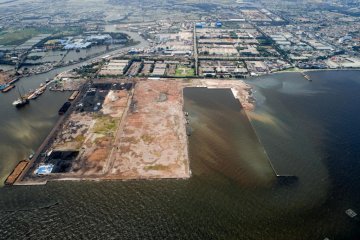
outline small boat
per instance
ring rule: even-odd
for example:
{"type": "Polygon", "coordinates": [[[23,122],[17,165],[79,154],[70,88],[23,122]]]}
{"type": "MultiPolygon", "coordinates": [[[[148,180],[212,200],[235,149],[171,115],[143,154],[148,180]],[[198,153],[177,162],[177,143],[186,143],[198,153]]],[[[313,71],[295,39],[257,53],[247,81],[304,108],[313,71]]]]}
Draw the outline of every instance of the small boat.
{"type": "Polygon", "coordinates": [[[344,212],[351,218],[353,218],[357,216],[357,214],[354,210],[350,209],[348,209],[344,212]]]}
{"type": "Polygon", "coordinates": [[[311,82],[313,80],[309,77],[311,76],[306,75],[308,74],[302,73],[303,77],[307,80],[311,82]]]}

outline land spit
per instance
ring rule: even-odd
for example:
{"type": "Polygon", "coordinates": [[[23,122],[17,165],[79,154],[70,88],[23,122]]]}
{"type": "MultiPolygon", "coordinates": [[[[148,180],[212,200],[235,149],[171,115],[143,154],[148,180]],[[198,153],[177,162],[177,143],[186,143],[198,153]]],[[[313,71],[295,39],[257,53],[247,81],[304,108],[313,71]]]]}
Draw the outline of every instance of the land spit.
{"type": "Polygon", "coordinates": [[[97,180],[116,179],[120,180],[137,179],[190,178],[191,173],[189,165],[188,144],[186,128],[187,122],[183,107],[183,88],[189,87],[227,88],[232,90],[234,97],[238,99],[245,110],[252,110],[253,106],[250,86],[241,81],[235,80],[217,80],[193,79],[184,81],[175,79],[157,80],[135,79],[131,82],[124,83],[117,79],[98,80],[84,90],[73,104],[71,111],[62,120],[54,134],[47,143],[43,144],[44,148],[40,150],[41,154],[30,163],[26,173],[16,181],[16,185],[44,182],[51,180],[97,180]],[[53,169],[49,172],[39,173],[39,167],[46,169],[47,165],[53,169]]]}

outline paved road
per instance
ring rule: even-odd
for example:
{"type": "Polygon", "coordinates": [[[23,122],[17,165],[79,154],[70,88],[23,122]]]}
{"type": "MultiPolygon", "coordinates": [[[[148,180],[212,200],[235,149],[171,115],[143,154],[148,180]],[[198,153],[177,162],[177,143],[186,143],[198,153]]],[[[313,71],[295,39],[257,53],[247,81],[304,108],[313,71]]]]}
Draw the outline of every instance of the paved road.
{"type": "Polygon", "coordinates": [[[195,74],[197,77],[199,73],[198,72],[198,51],[197,46],[196,31],[196,27],[194,24],[193,37],[193,45],[194,47],[193,54],[195,62],[195,74]]]}

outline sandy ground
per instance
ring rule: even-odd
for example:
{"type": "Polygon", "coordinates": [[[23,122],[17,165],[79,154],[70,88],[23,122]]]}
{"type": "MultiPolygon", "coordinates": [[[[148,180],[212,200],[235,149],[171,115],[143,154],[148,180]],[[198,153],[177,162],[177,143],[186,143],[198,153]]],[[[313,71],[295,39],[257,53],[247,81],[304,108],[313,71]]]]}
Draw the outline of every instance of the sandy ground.
{"type": "Polygon", "coordinates": [[[61,79],[56,81],[56,82],[51,85],[51,90],[56,91],[72,91],[79,90],[82,85],[86,82],[86,79],[74,78],[61,78],[61,79]]]}
{"type": "Polygon", "coordinates": [[[128,113],[123,127],[120,131],[118,140],[114,143],[117,147],[113,154],[113,162],[109,174],[109,178],[131,179],[146,178],[186,178],[190,177],[186,130],[185,127],[185,117],[183,111],[182,85],[180,81],[141,81],[136,86],[133,102],[136,106],[128,113]]]}
{"type": "Polygon", "coordinates": [[[3,84],[4,84],[9,81],[11,80],[11,75],[9,73],[5,72],[0,72],[0,85],[3,84]]]}

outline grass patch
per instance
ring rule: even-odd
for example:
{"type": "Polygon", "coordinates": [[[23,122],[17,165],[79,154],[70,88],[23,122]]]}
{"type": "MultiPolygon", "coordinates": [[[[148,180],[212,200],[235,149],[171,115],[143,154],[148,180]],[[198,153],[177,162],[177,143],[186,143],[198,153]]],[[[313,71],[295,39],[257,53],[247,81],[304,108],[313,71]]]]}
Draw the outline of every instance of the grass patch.
{"type": "Polygon", "coordinates": [[[178,66],[175,72],[175,76],[180,77],[185,77],[194,76],[195,74],[195,70],[192,68],[191,68],[184,66],[178,66]]]}
{"type": "Polygon", "coordinates": [[[300,72],[299,69],[300,68],[293,67],[292,68],[288,68],[280,71],[293,72],[300,72]]]}
{"type": "Polygon", "coordinates": [[[149,170],[161,171],[165,171],[169,169],[169,167],[161,164],[157,164],[157,165],[148,166],[144,167],[144,170],[148,171],[149,170]]]}
{"type": "Polygon", "coordinates": [[[25,42],[40,33],[41,32],[34,28],[29,28],[27,29],[18,30],[11,32],[2,32],[0,36],[0,45],[19,45],[25,42]]]}
{"type": "Polygon", "coordinates": [[[50,38],[59,38],[67,36],[79,35],[83,32],[82,28],[78,27],[68,27],[64,28],[60,27],[58,28],[42,27],[40,28],[34,28],[18,29],[2,31],[0,33],[0,45],[20,45],[24,43],[31,38],[43,33],[51,34],[55,34],[50,38]]]}
{"type": "Polygon", "coordinates": [[[143,134],[145,135],[142,135],[141,139],[146,143],[149,144],[154,140],[154,137],[147,134],[143,134]]]}
{"type": "Polygon", "coordinates": [[[85,140],[85,136],[81,135],[77,135],[79,136],[76,136],[74,140],[78,143],[83,143],[85,140]]]}
{"type": "Polygon", "coordinates": [[[118,124],[118,119],[113,118],[109,116],[100,116],[96,121],[95,125],[93,129],[93,132],[99,134],[106,134],[113,133],[116,131],[118,124]]]}

